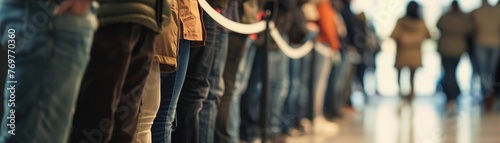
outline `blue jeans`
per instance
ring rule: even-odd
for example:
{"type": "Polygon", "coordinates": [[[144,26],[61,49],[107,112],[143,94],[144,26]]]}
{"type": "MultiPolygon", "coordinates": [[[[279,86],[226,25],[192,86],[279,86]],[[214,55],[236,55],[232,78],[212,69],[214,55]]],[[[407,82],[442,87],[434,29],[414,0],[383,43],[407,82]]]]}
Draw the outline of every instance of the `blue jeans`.
{"type": "Polygon", "coordinates": [[[230,107],[230,111],[229,121],[228,132],[230,132],[230,140],[234,143],[239,142],[240,138],[240,133],[241,115],[240,113],[241,97],[247,89],[249,79],[251,74],[253,62],[254,62],[255,55],[257,48],[255,44],[255,41],[248,39],[245,47],[245,51],[237,71],[234,86],[233,96],[231,100],[230,107]]]}
{"type": "Polygon", "coordinates": [[[489,94],[489,93],[493,92],[494,81],[495,77],[495,72],[497,68],[500,56],[500,47],[496,47],[481,45],[477,45],[475,51],[475,56],[477,59],[477,64],[479,76],[481,77],[481,86],[482,94],[485,95],[489,94]]]}
{"type": "MultiPolygon", "coordinates": [[[[280,50],[271,50],[268,52],[269,72],[268,70],[269,78],[269,94],[271,102],[271,106],[270,125],[269,129],[271,133],[271,136],[281,133],[282,119],[282,112],[285,100],[287,95],[289,78],[288,75],[288,58],[280,50]]],[[[261,79],[262,69],[261,62],[262,64],[262,53],[256,53],[256,54],[247,90],[241,97],[241,113],[242,120],[240,134],[242,140],[250,141],[258,137],[260,131],[259,127],[260,105],[260,100],[262,93],[262,83],[261,79]]]]}
{"type": "Polygon", "coordinates": [[[167,74],[166,73],[161,75],[161,100],[160,107],[157,114],[151,129],[152,135],[152,143],[171,143],[171,135],[176,126],[173,125],[176,114],[176,110],[177,104],[185,77],[188,65],[190,52],[190,47],[191,41],[181,40],[179,44],[178,70],[175,72],[167,74]]]}
{"type": "Polygon", "coordinates": [[[93,13],[82,16],[77,16],[69,14],[53,17],[52,10],[56,4],[43,1],[26,1],[0,0],[0,22],[2,34],[0,34],[0,43],[1,50],[13,50],[8,53],[14,57],[15,67],[10,68],[14,77],[8,76],[7,81],[4,100],[7,104],[4,106],[5,112],[1,127],[2,126],[0,142],[47,142],[60,143],[67,142],[81,81],[89,60],[90,48],[94,32],[97,26],[97,22],[93,13]],[[8,32],[9,28],[15,30],[15,48],[7,49],[8,32]],[[15,114],[10,114],[11,110],[15,110],[15,114]],[[10,134],[15,132],[15,136],[10,134]],[[11,132],[14,127],[15,131],[11,132]]]}
{"type": "Polygon", "coordinates": [[[216,119],[218,111],[217,108],[217,102],[224,92],[224,85],[223,74],[226,63],[226,60],[228,48],[228,35],[227,31],[219,30],[218,33],[217,39],[215,43],[214,52],[214,57],[212,66],[208,80],[210,84],[210,90],[207,97],[207,100],[203,101],[203,106],[199,114],[200,121],[199,136],[199,143],[214,143],[215,129],[216,119]]]}
{"type": "Polygon", "coordinates": [[[213,62],[217,31],[216,28],[216,22],[206,13],[203,18],[207,36],[206,37],[206,43],[204,47],[200,47],[192,48],[190,52],[190,56],[184,84],[182,88],[177,107],[177,114],[176,118],[177,122],[177,129],[172,134],[172,142],[177,143],[198,143],[200,138],[199,139],[200,118],[199,114],[203,106],[203,103],[207,98],[210,88],[210,84],[208,80],[213,62]]]}
{"type": "Polygon", "coordinates": [[[310,53],[304,57],[300,59],[290,59],[290,65],[289,69],[290,73],[290,84],[287,97],[285,103],[283,113],[283,120],[284,124],[283,128],[283,132],[286,133],[303,118],[306,116],[308,95],[309,94],[308,87],[310,72],[310,67],[307,67],[311,64],[310,58],[311,60],[310,53]]]}

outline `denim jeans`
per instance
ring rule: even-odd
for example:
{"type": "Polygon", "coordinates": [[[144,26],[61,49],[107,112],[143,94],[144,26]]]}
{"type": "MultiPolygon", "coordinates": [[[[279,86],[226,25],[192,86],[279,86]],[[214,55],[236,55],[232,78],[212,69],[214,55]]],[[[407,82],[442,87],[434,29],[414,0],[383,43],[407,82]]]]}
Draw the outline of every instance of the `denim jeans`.
{"type": "Polygon", "coordinates": [[[459,65],[460,57],[447,57],[443,55],[442,56],[442,64],[444,68],[444,75],[442,80],[443,90],[447,98],[447,101],[452,101],[456,100],[460,93],[461,92],[457,82],[456,74],[458,63],[459,65]]]}
{"type": "Polygon", "coordinates": [[[208,80],[210,84],[210,90],[207,97],[207,100],[203,101],[203,106],[199,114],[200,118],[199,139],[199,143],[214,143],[215,129],[217,113],[218,113],[217,103],[224,92],[224,86],[223,73],[225,68],[228,49],[228,32],[223,30],[218,30],[217,41],[216,39],[214,50],[214,57],[213,62],[208,80]]]}
{"type": "Polygon", "coordinates": [[[240,98],[247,85],[256,48],[253,40],[248,39],[248,36],[234,33],[231,33],[229,39],[229,47],[227,60],[224,72],[224,79],[225,89],[224,94],[221,98],[220,104],[218,106],[219,113],[217,115],[215,137],[215,142],[220,143],[239,143],[240,114],[240,98]]]}
{"type": "Polygon", "coordinates": [[[206,13],[203,16],[204,26],[206,30],[207,37],[205,47],[191,48],[188,67],[184,84],[183,85],[177,106],[177,114],[176,118],[178,125],[176,129],[172,134],[172,142],[177,143],[198,143],[199,141],[200,118],[199,114],[203,106],[203,103],[207,98],[210,88],[210,84],[208,80],[213,62],[217,30],[215,21],[206,13]]]}
{"type": "Polygon", "coordinates": [[[487,46],[483,45],[477,45],[475,51],[474,51],[476,55],[475,55],[477,59],[478,69],[479,76],[481,77],[481,85],[482,95],[486,95],[493,91],[494,82],[495,76],[495,71],[497,68],[500,56],[500,47],[487,46]]]}
{"type": "MultiPolygon", "coordinates": [[[[282,51],[276,50],[270,50],[268,53],[269,60],[268,62],[270,67],[268,71],[269,77],[269,93],[271,104],[270,108],[271,112],[270,119],[270,126],[268,129],[272,136],[281,133],[282,119],[282,112],[285,100],[287,95],[289,78],[288,75],[288,57],[286,57],[282,51]]],[[[260,100],[262,93],[262,80],[261,82],[262,67],[260,63],[262,63],[262,53],[256,53],[255,59],[250,78],[247,91],[242,95],[241,110],[242,121],[240,133],[241,139],[246,141],[250,141],[258,137],[260,130],[259,126],[260,106],[260,100]]]]}
{"type": "Polygon", "coordinates": [[[288,91],[288,95],[285,102],[283,113],[283,120],[284,124],[282,132],[286,133],[303,118],[306,116],[307,108],[307,102],[308,98],[307,97],[309,93],[308,91],[308,87],[310,72],[310,67],[307,66],[311,64],[310,58],[311,60],[310,53],[304,57],[300,59],[290,59],[290,65],[289,70],[290,74],[289,78],[290,78],[290,87],[288,91]]]}
{"type": "Polygon", "coordinates": [[[40,0],[34,1],[0,0],[0,32],[0,46],[2,51],[8,52],[15,65],[8,69],[13,76],[2,75],[7,77],[4,100],[4,118],[2,118],[0,142],[45,142],[60,143],[67,142],[79,88],[84,72],[89,60],[90,47],[97,24],[96,17],[92,14],[78,16],[67,14],[56,16],[51,15],[56,4],[40,0]],[[8,42],[11,38],[15,39],[15,47],[8,48],[8,42]],[[10,37],[8,33],[16,35],[10,37]],[[14,109],[15,113],[11,114],[14,109]]]}
{"type": "Polygon", "coordinates": [[[185,78],[189,60],[190,53],[190,49],[191,42],[186,40],[180,40],[179,45],[178,68],[176,72],[170,73],[165,73],[161,74],[161,81],[160,85],[161,91],[160,106],[155,118],[151,129],[152,135],[152,143],[170,143],[172,138],[171,134],[175,128],[174,121],[175,120],[177,104],[185,78]]]}

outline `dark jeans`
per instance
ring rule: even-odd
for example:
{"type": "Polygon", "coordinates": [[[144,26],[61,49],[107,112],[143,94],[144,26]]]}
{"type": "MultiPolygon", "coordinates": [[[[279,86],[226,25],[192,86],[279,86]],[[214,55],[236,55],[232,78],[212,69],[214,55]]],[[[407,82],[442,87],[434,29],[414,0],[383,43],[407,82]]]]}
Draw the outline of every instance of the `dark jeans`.
{"type": "Polygon", "coordinates": [[[188,66],[185,81],[183,85],[177,106],[177,114],[176,118],[178,126],[172,134],[172,142],[177,143],[199,143],[199,128],[200,130],[199,121],[200,121],[199,114],[202,108],[204,102],[207,98],[210,87],[208,80],[212,65],[214,56],[214,51],[216,36],[216,28],[215,21],[205,13],[204,16],[204,22],[207,33],[207,39],[205,47],[192,48],[190,54],[188,66]]]}
{"type": "MultiPolygon", "coordinates": [[[[246,55],[248,46],[251,41],[247,40],[248,35],[244,35],[235,33],[229,33],[228,42],[227,60],[223,74],[224,86],[225,88],[223,96],[220,98],[220,102],[217,108],[218,112],[216,119],[215,138],[215,143],[238,143],[239,141],[239,109],[239,100],[241,95],[236,95],[237,81],[239,79],[238,75],[241,63],[243,62],[242,60],[246,55]]],[[[253,54],[252,56],[252,63],[253,61],[253,54]]],[[[247,69],[248,73],[250,69],[247,69]]]]}
{"type": "MultiPolygon", "coordinates": [[[[269,62],[269,68],[268,72],[269,76],[269,93],[271,116],[270,114],[269,125],[270,136],[273,136],[282,132],[282,112],[288,89],[288,58],[279,50],[269,50],[268,54],[269,62]]],[[[251,141],[257,137],[261,131],[259,124],[259,118],[261,110],[260,107],[260,99],[262,96],[262,83],[261,78],[262,70],[263,54],[258,52],[257,51],[255,58],[247,90],[242,96],[241,101],[241,126],[240,135],[242,140],[251,141]]]]}
{"type": "Polygon", "coordinates": [[[151,30],[141,25],[129,23],[127,24],[117,24],[101,27],[98,30],[95,34],[95,39],[93,43],[90,62],[83,79],[73,122],[73,131],[69,142],[78,143],[82,141],[99,142],[131,142],[134,136],[137,127],[140,101],[145,82],[148,75],[151,64],[153,51],[153,45],[155,33],[151,30]]]}
{"type": "Polygon", "coordinates": [[[301,119],[306,117],[307,109],[307,103],[309,94],[309,90],[308,85],[310,78],[310,70],[311,54],[309,54],[304,57],[300,59],[290,59],[290,65],[289,69],[290,73],[290,86],[287,98],[286,97],[283,113],[283,132],[286,133],[295,125],[297,125],[301,119]]]}
{"type": "Polygon", "coordinates": [[[215,139],[214,138],[215,134],[216,118],[218,114],[218,110],[217,103],[223,95],[225,88],[223,78],[223,74],[226,63],[226,59],[228,50],[228,32],[223,30],[218,30],[217,41],[216,39],[214,50],[214,58],[212,66],[208,80],[210,84],[210,90],[208,94],[207,100],[203,101],[203,107],[199,114],[200,118],[199,143],[214,143],[215,139]]]}
{"type": "Polygon", "coordinates": [[[460,57],[456,58],[443,56],[442,54],[442,64],[444,68],[444,74],[442,84],[444,93],[446,94],[447,100],[448,101],[455,101],[460,93],[460,89],[457,83],[456,75],[456,71],[458,64],[460,60],[460,57]]]}
{"type": "Polygon", "coordinates": [[[152,143],[171,143],[172,133],[175,128],[174,123],[176,112],[177,104],[185,78],[188,65],[191,47],[191,42],[186,40],[180,40],[179,45],[178,70],[172,73],[167,73],[161,74],[161,92],[160,107],[155,118],[151,129],[152,135],[152,143]]]}

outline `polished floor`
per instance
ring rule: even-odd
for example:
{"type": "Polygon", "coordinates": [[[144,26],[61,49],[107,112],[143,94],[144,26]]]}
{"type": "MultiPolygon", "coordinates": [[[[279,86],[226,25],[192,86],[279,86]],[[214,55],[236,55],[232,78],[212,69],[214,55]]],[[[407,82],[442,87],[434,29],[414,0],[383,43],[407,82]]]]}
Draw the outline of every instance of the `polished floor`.
{"type": "Polygon", "coordinates": [[[332,123],[319,119],[315,120],[315,133],[308,135],[288,138],[287,143],[500,143],[500,111],[497,107],[496,113],[486,113],[482,111],[476,98],[468,96],[462,98],[455,108],[449,108],[444,105],[444,98],[440,95],[434,96],[420,96],[410,105],[400,104],[398,97],[369,97],[368,104],[357,103],[356,111],[349,114],[343,119],[332,123]]]}

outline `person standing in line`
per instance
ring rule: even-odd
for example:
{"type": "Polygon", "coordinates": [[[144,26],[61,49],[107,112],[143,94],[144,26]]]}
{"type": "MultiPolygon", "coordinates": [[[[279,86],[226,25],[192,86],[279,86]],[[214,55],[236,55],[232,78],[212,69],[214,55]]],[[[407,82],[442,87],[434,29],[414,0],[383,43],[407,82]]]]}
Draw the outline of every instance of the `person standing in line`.
{"type": "MultiPolygon", "coordinates": [[[[140,110],[139,115],[139,121],[135,137],[134,138],[133,143],[153,143],[151,129],[157,114],[160,107],[161,99],[161,74],[163,73],[167,74],[176,71],[179,66],[177,62],[178,62],[178,58],[179,50],[177,44],[172,41],[178,41],[178,35],[171,31],[178,31],[176,24],[177,15],[171,15],[168,21],[169,23],[165,26],[163,31],[159,35],[155,37],[154,50],[153,62],[150,68],[150,71],[146,80],[145,87],[142,93],[142,98],[140,110]]],[[[170,0],[164,0],[170,6],[171,3],[170,0]]],[[[170,9],[169,12],[173,12],[170,9]]]]}
{"type": "Polygon", "coordinates": [[[437,27],[441,32],[441,36],[439,40],[438,47],[438,51],[441,56],[441,61],[444,68],[444,76],[442,80],[443,90],[447,98],[447,104],[449,108],[454,108],[457,98],[461,92],[457,82],[456,75],[457,67],[461,57],[463,53],[467,52],[467,37],[472,30],[471,25],[466,15],[461,10],[457,1],[453,1],[449,12],[445,14],[438,20],[437,27]]]}
{"type": "Polygon", "coordinates": [[[153,46],[156,35],[161,32],[162,28],[167,22],[170,14],[168,4],[163,0],[134,0],[128,1],[98,0],[100,7],[97,12],[100,20],[100,26],[95,35],[95,39],[93,42],[90,62],[84,76],[79,94],[75,116],[73,120],[73,128],[69,142],[73,143],[86,142],[132,142],[136,132],[137,127],[142,94],[152,61],[153,57],[153,46]]]}
{"type": "Polygon", "coordinates": [[[398,71],[398,83],[401,88],[401,72],[404,67],[410,68],[410,83],[411,85],[410,90],[410,94],[406,98],[410,105],[415,95],[414,90],[414,80],[415,74],[417,69],[422,66],[422,58],[421,47],[424,40],[430,38],[430,34],[426,26],[424,21],[420,15],[420,6],[415,1],[411,1],[408,5],[406,15],[398,20],[395,28],[391,35],[391,36],[396,42],[397,47],[396,60],[395,66],[398,71]]]}
{"type": "MultiPolygon", "coordinates": [[[[226,60],[228,56],[228,32],[230,31],[219,24],[216,24],[215,34],[216,38],[214,46],[213,63],[208,77],[208,81],[210,84],[210,89],[208,93],[207,99],[203,101],[203,105],[199,115],[200,120],[199,121],[200,126],[199,131],[199,143],[213,143],[215,142],[220,143],[220,141],[216,141],[216,127],[217,117],[219,113],[218,106],[222,97],[224,93],[225,88],[225,84],[223,79],[223,75],[226,64],[226,60]]],[[[227,18],[234,21],[239,21],[239,16],[238,1],[234,0],[230,0],[228,1],[220,1],[213,3],[213,7],[222,15],[227,18]]]]}
{"type": "MultiPolygon", "coordinates": [[[[240,138],[239,134],[240,132],[240,98],[246,88],[250,74],[256,49],[255,36],[249,36],[245,34],[241,34],[234,32],[228,32],[228,50],[227,59],[223,73],[224,92],[217,107],[218,113],[216,118],[215,131],[215,143],[240,143],[240,138]]],[[[240,17],[234,21],[249,24],[258,22],[259,4],[259,0],[244,0],[237,3],[237,8],[240,12],[236,17],[240,17]]],[[[236,2],[229,5],[231,8],[236,2]]]]}
{"type": "Polygon", "coordinates": [[[176,110],[183,85],[185,81],[188,67],[190,63],[190,57],[193,56],[191,52],[199,53],[199,52],[205,44],[206,34],[202,19],[202,10],[198,5],[197,1],[170,0],[171,4],[172,19],[172,23],[166,27],[168,32],[164,38],[165,50],[172,49],[178,49],[178,53],[171,55],[167,55],[163,58],[166,60],[166,64],[160,64],[161,76],[160,91],[161,95],[160,100],[160,105],[153,122],[151,129],[153,143],[164,143],[177,142],[172,140],[172,132],[176,129],[185,128],[183,127],[178,127],[174,121],[176,118],[177,114],[176,110]],[[177,63],[170,61],[172,60],[177,60],[177,63]],[[174,70],[176,66],[178,70],[174,70]]]}
{"type": "Polygon", "coordinates": [[[79,89],[82,78],[89,61],[90,49],[94,33],[97,28],[97,19],[91,10],[92,0],[68,0],[58,3],[54,1],[38,0],[0,0],[0,32],[0,45],[4,59],[2,65],[9,63],[7,67],[2,67],[3,79],[3,109],[4,109],[0,134],[0,142],[7,143],[17,142],[21,143],[36,142],[65,143],[68,139],[79,89]],[[15,83],[8,81],[17,81],[15,83]]]}
{"type": "Polygon", "coordinates": [[[207,120],[205,119],[200,119],[200,112],[203,107],[203,101],[206,100],[210,90],[210,84],[208,80],[213,62],[216,43],[217,33],[216,22],[205,12],[199,6],[197,1],[190,1],[191,4],[189,8],[197,7],[199,14],[202,19],[203,33],[203,38],[206,43],[198,48],[192,48],[190,52],[188,65],[184,84],[182,86],[181,92],[178,100],[176,112],[177,112],[176,120],[177,124],[176,130],[172,134],[172,142],[177,143],[200,143],[200,120],[207,120]]]}
{"type": "Polygon", "coordinates": [[[498,13],[499,9],[490,5],[487,0],[483,0],[481,7],[475,10],[471,13],[471,17],[473,24],[473,32],[475,35],[475,55],[476,57],[478,70],[481,82],[481,93],[484,98],[484,102],[487,109],[491,109],[494,99],[495,95],[493,87],[494,85],[495,71],[498,65],[500,57],[500,16],[498,13]]]}

